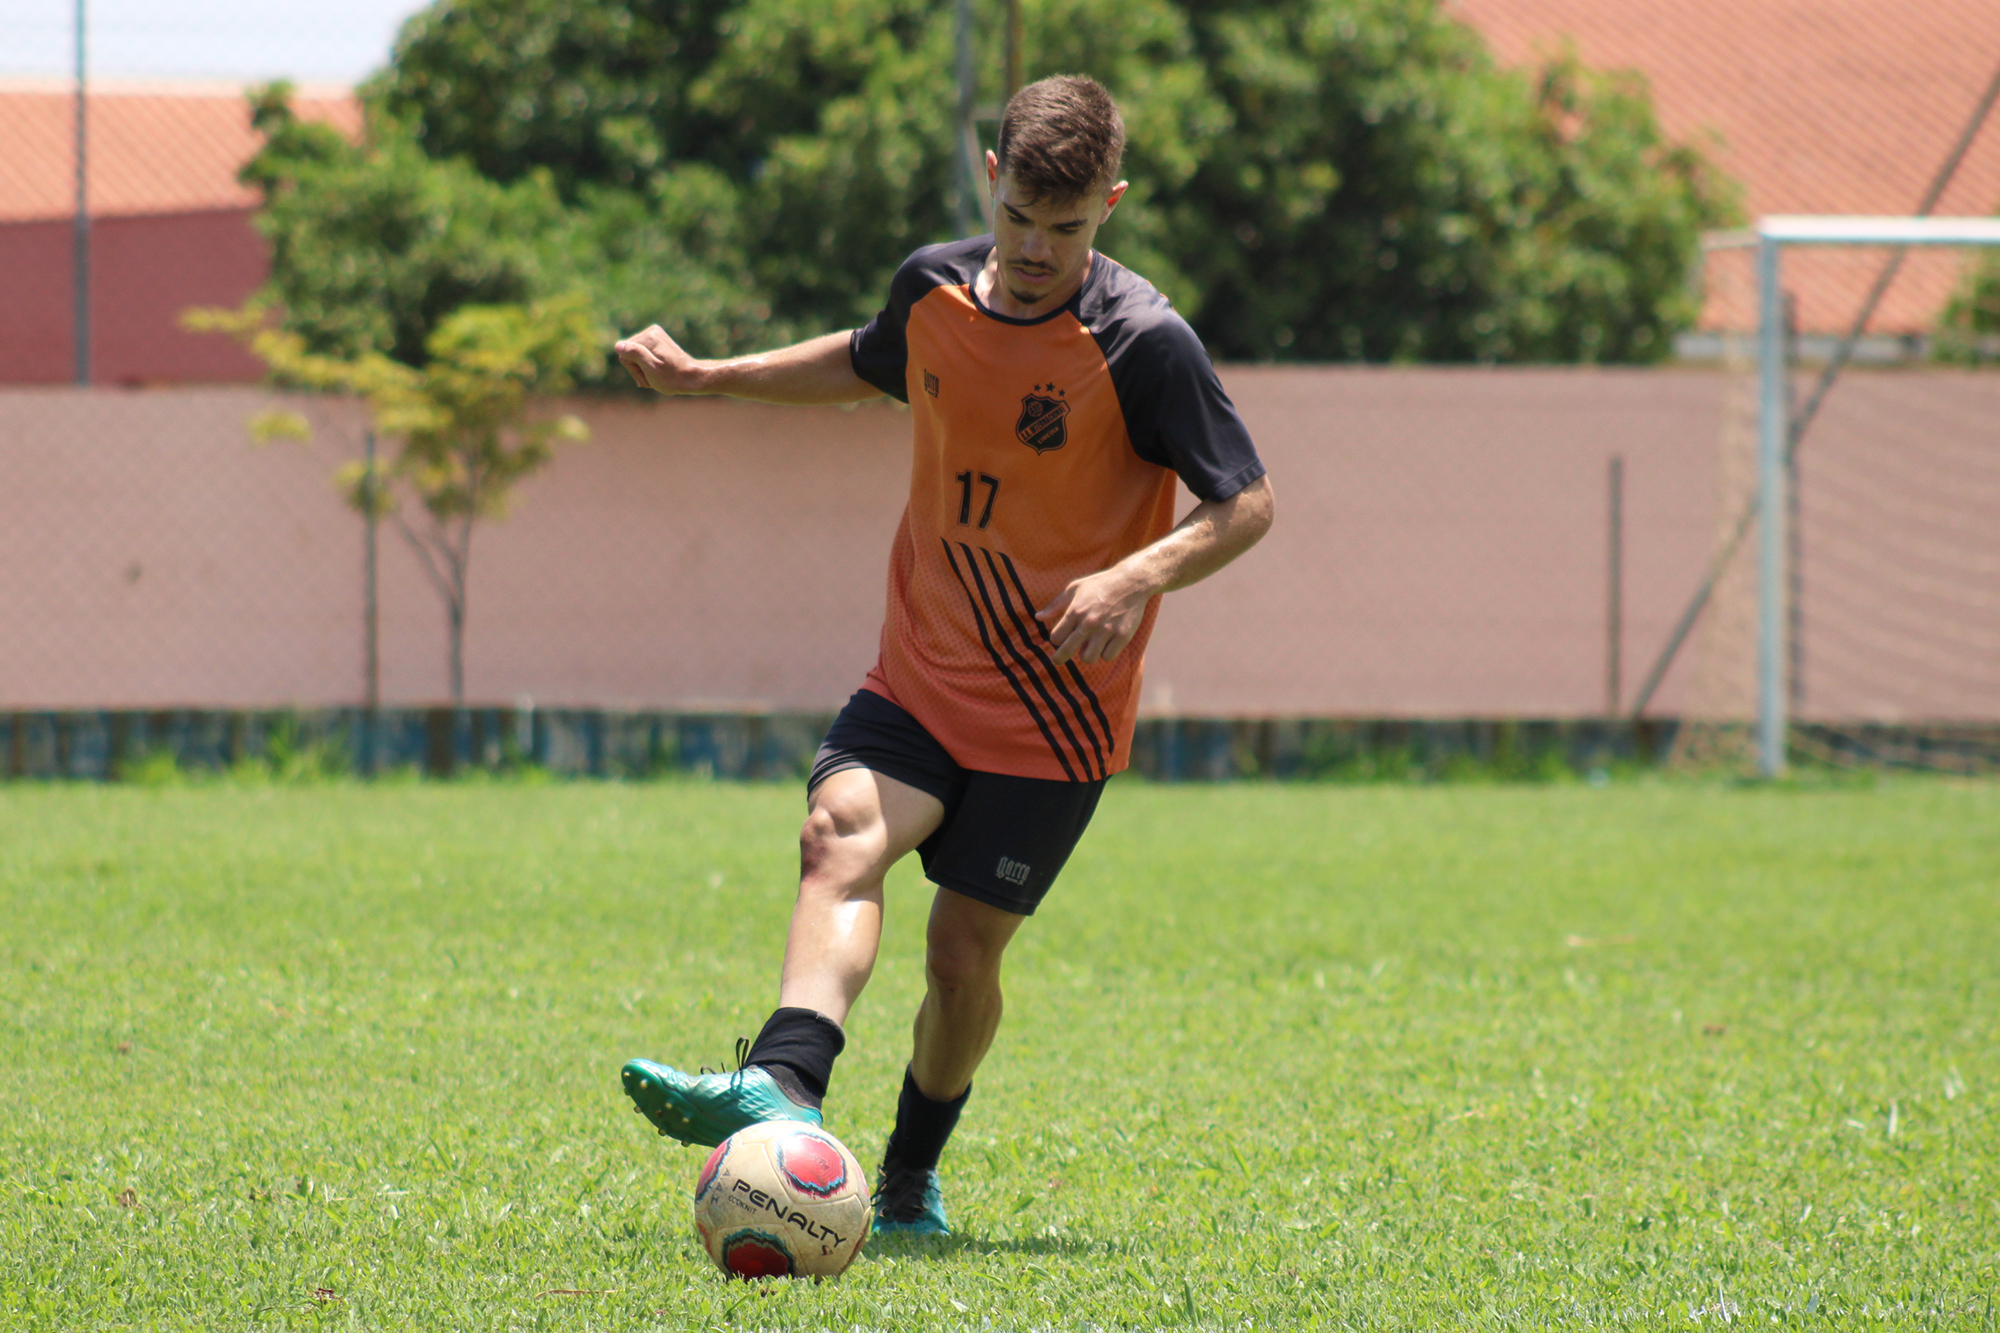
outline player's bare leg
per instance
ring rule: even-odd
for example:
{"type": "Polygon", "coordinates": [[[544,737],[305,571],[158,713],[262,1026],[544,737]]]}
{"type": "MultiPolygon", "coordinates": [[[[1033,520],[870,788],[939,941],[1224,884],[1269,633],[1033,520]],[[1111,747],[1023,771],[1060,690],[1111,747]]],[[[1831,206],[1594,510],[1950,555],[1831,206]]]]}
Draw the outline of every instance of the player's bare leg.
{"type": "Polygon", "coordinates": [[[850,769],[827,776],[813,791],[808,817],[800,835],[801,879],[789,929],[779,996],[780,1007],[811,1009],[841,1024],[871,975],[881,934],[884,878],[891,867],[936,831],[944,816],[944,805],[928,793],[868,769],[850,769]]]}
{"type": "Polygon", "coordinates": [[[915,1020],[911,1072],[920,1091],[933,1101],[953,1101],[965,1092],[993,1040],[1002,1016],[1001,964],[1005,949],[1026,918],[945,889],[936,894],[927,930],[926,994],[915,1020]]]}
{"type": "Polygon", "coordinates": [[[1001,964],[1007,946],[1026,918],[949,890],[939,890],[934,901],[927,932],[926,993],[913,1027],[913,1054],[898,1105],[896,1127],[886,1148],[875,1195],[876,1228],[886,1234],[938,1235],[949,1233],[936,1163],[970,1095],[973,1076],[991,1044],[1002,1016],[1001,964]]]}
{"type": "Polygon", "coordinates": [[[943,821],[943,804],[922,791],[872,771],[851,768],[829,775],[814,789],[801,838],[801,881],[791,923],[777,1008],[736,1072],[691,1074],[644,1059],[627,1062],[622,1077],[626,1094],[663,1135],[708,1146],[750,1123],[778,1118],[817,1122],[833,1064],[846,1040],[842,1024],[872,971],[882,928],[882,882],[890,866],[922,842],[943,821]]]}

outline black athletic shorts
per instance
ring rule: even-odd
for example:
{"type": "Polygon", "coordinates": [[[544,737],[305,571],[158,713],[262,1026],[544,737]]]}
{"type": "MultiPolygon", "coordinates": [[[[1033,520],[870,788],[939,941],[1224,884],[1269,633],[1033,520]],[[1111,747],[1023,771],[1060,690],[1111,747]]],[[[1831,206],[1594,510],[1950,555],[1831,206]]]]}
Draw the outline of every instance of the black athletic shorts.
{"type": "Polygon", "coordinates": [[[1103,780],[1078,782],[1013,776],[965,769],[905,710],[872,690],[857,691],[836,719],[816,755],[808,784],[808,795],[832,773],[864,767],[935,796],[946,807],[943,822],[917,849],[928,879],[940,886],[1011,913],[1032,916],[1088,825],[1102,792],[1103,780]]]}

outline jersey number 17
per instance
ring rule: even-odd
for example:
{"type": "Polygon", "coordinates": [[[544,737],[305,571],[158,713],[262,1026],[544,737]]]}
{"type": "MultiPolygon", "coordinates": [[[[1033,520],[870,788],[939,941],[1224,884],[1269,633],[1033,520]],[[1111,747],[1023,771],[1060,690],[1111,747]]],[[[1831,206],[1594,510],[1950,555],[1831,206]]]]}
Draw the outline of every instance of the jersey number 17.
{"type": "Polygon", "coordinates": [[[970,525],[974,493],[975,476],[978,483],[986,488],[984,504],[975,526],[981,529],[987,528],[991,518],[1000,482],[999,478],[983,473],[976,473],[968,470],[957,473],[955,479],[961,484],[961,502],[958,519],[960,525],[970,525]]]}

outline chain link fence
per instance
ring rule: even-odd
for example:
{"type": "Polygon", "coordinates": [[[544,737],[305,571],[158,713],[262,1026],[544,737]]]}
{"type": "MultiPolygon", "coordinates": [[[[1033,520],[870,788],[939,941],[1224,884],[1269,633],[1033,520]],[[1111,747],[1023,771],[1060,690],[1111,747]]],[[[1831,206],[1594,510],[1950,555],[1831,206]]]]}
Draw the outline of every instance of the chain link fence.
{"type": "MultiPolygon", "coordinates": [[[[2000,533],[1991,517],[2000,494],[2000,441],[1990,424],[2000,379],[1935,363],[1981,359],[1931,326],[1964,292],[1981,252],[1956,248],[1792,247],[1783,264],[1793,420],[1825,391],[1820,372],[1830,358],[1851,351],[1854,360],[1798,438],[1788,479],[1786,681],[1792,757],[1809,764],[1987,773],[2000,768],[2000,533]],[[1826,331],[1853,326],[1850,344],[1826,331]]],[[[1722,573],[1698,635],[1697,672],[1674,753],[1679,762],[1751,770],[1757,616],[1752,554],[1746,545],[1722,573]]],[[[1718,553],[1754,499],[1758,388],[1752,333],[1757,316],[1752,249],[1711,251],[1703,277],[1714,342],[1727,378],[1717,469],[1718,553]]],[[[1966,135],[1975,134],[1995,92],[1991,87],[1966,135]]],[[[1932,201],[1957,164],[1955,156],[1933,185],[1932,201]]]]}
{"type": "MultiPolygon", "coordinates": [[[[91,106],[95,353],[98,388],[0,387],[0,769],[11,775],[113,776],[156,764],[429,770],[531,763],[567,773],[753,776],[795,773],[876,655],[889,542],[907,489],[909,422],[889,403],[839,410],[609,397],[576,404],[594,436],[522,486],[509,514],[473,538],[463,706],[449,698],[444,604],[393,517],[370,532],[331,482],[362,450],[364,418],[353,402],[281,399],[259,389],[144,386],[255,375],[239,348],[177,325],[188,304],[231,304],[255,288],[266,262],[236,170],[253,147],[241,81],[279,71],[346,84],[381,59],[405,3],[370,0],[304,63],[280,20],[248,22],[234,0],[204,0],[190,8],[104,11],[91,106]],[[248,421],[275,406],[306,413],[311,442],[251,448],[248,421]],[[234,87],[120,85],[145,73],[226,77],[234,87]]],[[[1742,353],[1755,296],[1747,251],[1707,257],[1704,331],[1688,344],[1717,363],[1661,369],[1225,367],[1225,379],[1270,464],[1281,516],[1271,538],[1234,568],[1168,599],[1149,657],[1134,767],[1157,776],[1539,774],[1650,761],[1747,768],[1755,657],[1751,561],[1740,555],[1637,720],[1633,697],[1753,486],[1755,375],[1742,353]]],[[[1921,335],[1963,278],[1963,255],[1911,255],[1859,351],[1863,363],[1836,391],[1799,456],[1789,667],[1795,754],[1809,761],[1984,771],[2000,765],[2000,454],[1991,375],[1913,366],[1921,335]]],[[[0,214],[0,353],[15,379],[67,379],[72,349],[70,247],[75,165],[69,16],[25,13],[0,75],[40,75],[10,90],[0,120],[17,148],[0,214]]],[[[1885,255],[1856,249],[1787,257],[1805,355],[1823,354],[1885,255]]],[[[356,133],[359,114],[344,87],[307,88],[301,113],[356,133]]],[[[1950,201],[1982,187],[1978,153],[1950,201]]]]}
{"type": "MultiPolygon", "coordinates": [[[[1786,675],[1794,759],[1808,763],[1981,773],[2000,769],[2000,523],[2000,375],[1964,370],[1863,368],[1848,371],[1798,450],[1791,484],[1786,675]]],[[[1720,580],[1691,648],[1695,669],[1674,756],[1680,763],[1753,769],[1757,611],[1753,553],[1746,544],[1720,580]]],[[[1731,342],[1717,470],[1718,546],[1755,493],[1757,375],[1744,337],[1731,342]]],[[[1797,374],[1795,394],[1810,388],[1810,376],[1797,374]]]]}
{"type": "MultiPolygon", "coordinates": [[[[908,416],[886,401],[843,410],[614,398],[573,403],[593,432],[520,487],[510,514],[480,526],[473,540],[463,709],[448,697],[445,608],[392,517],[378,525],[375,588],[367,587],[366,526],[332,482],[362,446],[359,406],[241,389],[91,390],[0,390],[0,751],[11,774],[120,772],[160,749],[200,766],[314,751],[346,766],[450,768],[531,760],[559,770],[627,775],[676,768],[729,776],[795,772],[876,656],[889,544],[908,488],[908,416]],[[313,440],[252,447],[247,423],[277,405],[306,411],[313,440]],[[371,603],[379,645],[372,693],[366,648],[371,603]]],[[[1736,562],[1638,727],[1619,718],[1750,487],[1754,376],[1723,370],[1225,368],[1225,379],[1270,466],[1281,517],[1266,543],[1207,583],[1169,596],[1148,657],[1136,766],[1164,776],[1441,773],[1458,766],[1519,773],[1644,759],[1669,747],[1682,763],[1726,762],[1751,717],[1754,607],[1747,560],[1736,562]]],[[[1836,392],[1800,456],[1791,675],[1800,755],[1964,769],[1990,765],[2000,713],[2000,528],[1999,376],[1967,370],[1854,371],[1836,392]]]]}

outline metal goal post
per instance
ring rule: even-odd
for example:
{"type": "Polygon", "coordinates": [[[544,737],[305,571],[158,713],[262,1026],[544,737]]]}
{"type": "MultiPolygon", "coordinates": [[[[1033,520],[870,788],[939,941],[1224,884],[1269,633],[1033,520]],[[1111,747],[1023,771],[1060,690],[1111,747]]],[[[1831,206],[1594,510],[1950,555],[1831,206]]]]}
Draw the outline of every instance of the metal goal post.
{"type": "Polygon", "coordinates": [[[2000,218],[1776,215],[1764,218],[1755,228],[1758,304],[1758,527],[1759,531],[1757,677],[1759,767],[1766,778],[1784,772],[1788,722],[1785,680],[1787,608],[1786,499],[1787,408],[1784,319],[1780,283],[1780,258],[1783,247],[1795,245],[1944,246],[2000,246],[2000,218]]]}

